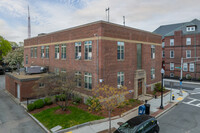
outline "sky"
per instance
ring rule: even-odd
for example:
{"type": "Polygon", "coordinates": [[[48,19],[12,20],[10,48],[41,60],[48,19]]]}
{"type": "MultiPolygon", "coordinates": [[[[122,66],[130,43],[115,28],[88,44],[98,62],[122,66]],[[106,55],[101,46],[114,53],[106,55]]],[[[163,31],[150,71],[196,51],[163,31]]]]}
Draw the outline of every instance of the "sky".
{"type": "Polygon", "coordinates": [[[110,22],[119,24],[123,24],[123,16],[125,16],[126,26],[140,29],[152,32],[157,28],[162,25],[192,21],[194,19],[200,19],[200,10],[199,6],[200,4],[200,0],[0,0],[0,35],[6,39],[10,41],[19,42],[23,42],[28,36],[28,4],[30,9],[31,25],[31,35],[32,37],[36,36],[41,33],[47,33],[56,31],[84,24],[100,20],[106,20],[106,13],[105,9],[109,7],[110,9],[110,22]]]}

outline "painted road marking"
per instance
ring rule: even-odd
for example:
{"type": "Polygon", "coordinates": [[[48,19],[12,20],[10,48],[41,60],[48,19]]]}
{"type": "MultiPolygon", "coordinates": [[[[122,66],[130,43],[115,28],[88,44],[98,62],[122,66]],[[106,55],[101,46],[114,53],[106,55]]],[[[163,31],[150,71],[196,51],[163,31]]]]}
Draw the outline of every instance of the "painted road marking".
{"type": "Polygon", "coordinates": [[[189,93],[193,95],[196,94],[200,94],[200,92],[195,92],[197,93],[189,93]]]}
{"type": "Polygon", "coordinates": [[[196,99],[189,97],[186,99],[192,99],[188,102],[182,102],[182,103],[190,105],[197,107],[200,107],[200,100],[198,99],[196,99]],[[199,102],[195,104],[194,103],[194,102],[199,102]]]}
{"type": "Polygon", "coordinates": [[[182,97],[178,97],[177,100],[180,101],[184,99],[182,97]]]}

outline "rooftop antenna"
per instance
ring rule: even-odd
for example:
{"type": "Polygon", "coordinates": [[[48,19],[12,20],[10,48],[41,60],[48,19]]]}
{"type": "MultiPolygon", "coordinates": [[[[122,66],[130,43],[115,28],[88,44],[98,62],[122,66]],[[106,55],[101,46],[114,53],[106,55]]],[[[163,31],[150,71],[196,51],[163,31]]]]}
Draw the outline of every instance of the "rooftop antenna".
{"type": "Polygon", "coordinates": [[[28,6],[28,38],[31,38],[31,29],[30,18],[29,5],[28,6]]]}
{"type": "Polygon", "coordinates": [[[109,7],[105,9],[106,13],[107,20],[109,23],[109,12],[110,8],[109,7]],[[108,18],[107,16],[108,13],[108,18]]]}
{"type": "Polygon", "coordinates": [[[125,27],[125,16],[123,16],[123,24],[125,27]]]}

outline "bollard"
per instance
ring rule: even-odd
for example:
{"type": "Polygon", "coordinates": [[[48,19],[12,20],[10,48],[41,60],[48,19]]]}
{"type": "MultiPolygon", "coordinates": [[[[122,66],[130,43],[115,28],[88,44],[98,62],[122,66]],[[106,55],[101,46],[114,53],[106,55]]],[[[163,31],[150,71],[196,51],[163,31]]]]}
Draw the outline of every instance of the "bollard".
{"type": "Polygon", "coordinates": [[[176,99],[175,98],[174,94],[172,94],[172,100],[176,99]]]}

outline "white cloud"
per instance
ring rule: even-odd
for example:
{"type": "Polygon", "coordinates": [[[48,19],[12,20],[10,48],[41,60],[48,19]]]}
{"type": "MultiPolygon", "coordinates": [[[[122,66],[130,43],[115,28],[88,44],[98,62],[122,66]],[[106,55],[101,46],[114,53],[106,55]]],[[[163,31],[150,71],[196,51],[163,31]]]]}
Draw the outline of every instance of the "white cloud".
{"type": "MultiPolygon", "coordinates": [[[[119,0],[56,0],[52,1],[52,0],[37,1],[29,0],[30,9],[31,17],[32,36],[35,36],[40,33],[46,33],[55,31],[83,24],[99,20],[105,20],[106,16],[105,8],[110,7],[110,21],[114,23],[122,24],[123,16],[126,16],[126,25],[129,26],[145,30],[152,31],[161,25],[181,22],[190,21],[196,17],[198,20],[200,10],[199,6],[200,2],[199,0],[192,0],[192,2],[187,0],[139,0],[127,0],[123,1],[119,0]]],[[[15,18],[19,21],[14,26],[9,23],[5,19],[0,21],[0,27],[4,27],[0,30],[0,34],[5,36],[8,39],[19,41],[23,41],[27,36],[27,0],[0,0],[0,14],[4,13],[11,17],[15,18]],[[21,20],[24,22],[20,24],[21,20]]]]}

